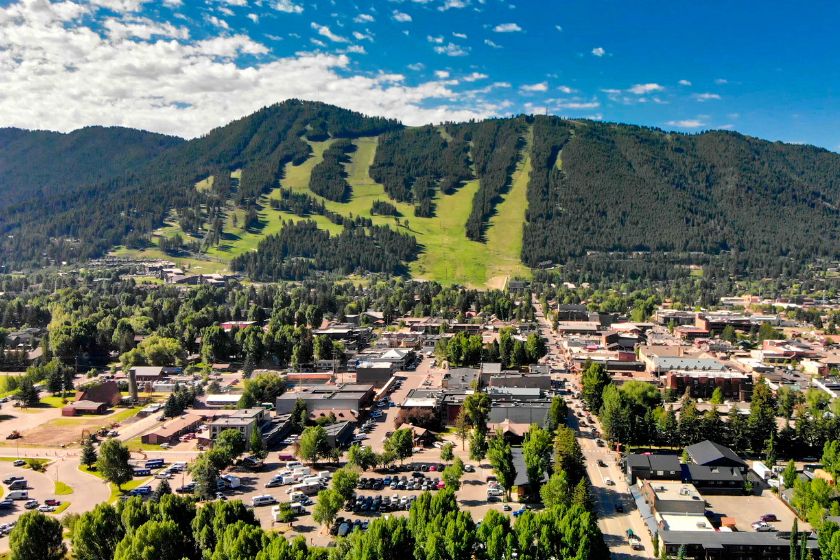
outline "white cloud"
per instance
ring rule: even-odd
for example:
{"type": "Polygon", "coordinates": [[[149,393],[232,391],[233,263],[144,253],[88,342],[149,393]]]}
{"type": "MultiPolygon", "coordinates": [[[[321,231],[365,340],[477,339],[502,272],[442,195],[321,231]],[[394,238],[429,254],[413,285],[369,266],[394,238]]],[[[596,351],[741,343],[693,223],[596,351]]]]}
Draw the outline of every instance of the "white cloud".
{"type": "Polygon", "coordinates": [[[652,83],[646,84],[637,84],[631,87],[628,91],[631,93],[638,95],[643,95],[651,92],[658,91],[662,91],[666,88],[658,84],[652,83]]]}
{"type": "Polygon", "coordinates": [[[546,82],[545,82],[535,84],[519,86],[521,91],[532,92],[542,92],[547,91],[548,87],[546,82]]]}
{"type": "Polygon", "coordinates": [[[425,65],[422,63],[416,63],[414,64],[410,64],[409,63],[408,68],[415,71],[420,71],[424,69],[425,69],[425,65]]]}
{"type": "Polygon", "coordinates": [[[600,102],[593,101],[591,102],[561,102],[557,104],[557,107],[563,109],[588,109],[600,107],[600,102]]]}
{"type": "Polygon", "coordinates": [[[700,94],[695,94],[691,97],[700,102],[704,102],[710,100],[717,100],[721,99],[721,95],[710,93],[704,93],[700,94]]]}
{"type": "Polygon", "coordinates": [[[592,54],[598,57],[603,57],[606,53],[605,49],[601,48],[602,47],[597,47],[592,50],[591,53],[592,54]]]}
{"type": "Polygon", "coordinates": [[[720,85],[729,83],[728,82],[728,80],[724,79],[716,79],[714,82],[714,83],[720,85]]]}
{"type": "Polygon", "coordinates": [[[357,45],[350,45],[346,50],[346,52],[351,53],[363,54],[367,54],[367,53],[363,46],[357,45]]]}
{"type": "Polygon", "coordinates": [[[327,44],[322,41],[319,40],[314,38],[310,38],[310,41],[314,44],[323,48],[327,48],[327,44]]]}
{"type": "Polygon", "coordinates": [[[728,124],[717,127],[720,129],[729,130],[733,129],[735,125],[733,124],[728,124]]]}
{"type": "Polygon", "coordinates": [[[622,93],[622,90],[618,89],[601,89],[601,91],[610,95],[617,95],[622,93]]]}
{"type": "Polygon", "coordinates": [[[0,111],[4,126],[65,131],[93,125],[130,127],[193,138],[273,103],[292,98],[321,101],[368,114],[397,118],[412,126],[432,122],[480,119],[507,113],[505,103],[463,102],[448,104],[458,94],[435,79],[410,87],[393,75],[371,75],[352,72],[352,62],[346,54],[304,53],[274,59],[265,45],[235,31],[187,43],[178,39],[189,36],[188,31],[167,24],[126,17],[103,32],[89,28],[88,17],[82,22],[73,22],[83,15],[95,14],[95,8],[70,2],[51,3],[26,1],[0,6],[0,111]]]}
{"type": "Polygon", "coordinates": [[[440,79],[446,79],[450,77],[450,72],[441,70],[438,70],[434,72],[435,76],[440,79]]]}
{"type": "Polygon", "coordinates": [[[405,13],[399,12],[398,10],[394,10],[392,15],[393,19],[399,22],[408,22],[412,21],[411,16],[405,13]]]}
{"type": "Polygon", "coordinates": [[[240,6],[247,6],[248,4],[248,0],[217,0],[224,3],[225,3],[229,5],[240,6]]]}
{"type": "Polygon", "coordinates": [[[473,73],[463,78],[465,82],[466,81],[469,82],[473,82],[481,79],[485,79],[489,77],[487,74],[477,73],[479,72],[473,72],[473,73]]]}
{"type": "Polygon", "coordinates": [[[501,46],[488,39],[485,39],[484,43],[490,46],[490,47],[497,48],[502,48],[501,46]]]}
{"type": "Polygon", "coordinates": [[[560,25],[556,25],[555,27],[557,30],[562,32],[563,30],[563,29],[560,25]]]}
{"type": "Polygon", "coordinates": [[[347,38],[334,34],[329,28],[328,26],[322,26],[314,22],[311,23],[311,28],[318,31],[319,35],[326,37],[334,42],[349,42],[347,38]]]}
{"type": "Polygon", "coordinates": [[[230,28],[229,24],[225,21],[220,19],[215,16],[207,16],[206,18],[208,22],[215,26],[220,28],[229,30],[230,28]]]}
{"type": "Polygon", "coordinates": [[[510,88],[511,86],[512,85],[508,82],[495,82],[494,84],[493,82],[493,87],[506,88],[510,88]]]}
{"type": "Polygon", "coordinates": [[[557,89],[562,92],[568,94],[570,94],[576,91],[568,86],[562,85],[564,86],[559,86],[557,89]]]}
{"type": "Polygon", "coordinates": [[[493,30],[495,32],[505,33],[510,32],[515,32],[522,31],[522,28],[515,23],[507,23],[501,24],[496,26],[493,30]]]}
{"type": "Polygon", "coordinates": [[[434,51],[439,54],[445,54],[448,56],[464,56],[468,55],[469,47],[462,47],[451,42],[444,46],[438,46],[434,47],[434,51]]]}
{"type": "Polygon", "coordinates": [[[465,8],[470,4],[470,0],[445,0],[444,4],[437,9],[444,11],[453,8],[465,8]]]}
{"type": "Polygon", "coordinates": [[[246,16],[253,21],[255,23],[259,23],[259,16],[256,14],[251,13],[246,16]]]}
{"type": "Polygon", "coordinates": [[[354,21],[359,23],[368,22],[373,22],[375,21],[374,17],[368,14],[359,14],[355,19],[354,17],[354,21]]]}
{"type": "Polygon", "coordinates": [[[458,38],[465,39],[466,39],[469,37],[465,34],[461,33],[453,32],[452,35],[458,38]]]}
{"type": "Polygon", "coordinates": [[[438,37],[427,36],[427,41],[435,43],[442,44],[444,41],[443,35],[438,37]]]}
{"type": "Polygon", "coordinates": [[[687,120],[673,121],[668,121],[666,124],[670,126],[673,126],[681,128],[697,128],[705,126],[705,123],[695,119],[685,119],[687,120]]]}
{"type": "Polygon", "coordinates": [[[354,31],[353,34],[354,38],[358,40],[368,40],[373,41],[373,39],[370,35],[364,34],[358,31],[354,31]]]}
{"type": "Polygon", "coordinates": [[[235,16],[234,12],[230,9],[222,6],[217,9],[223,14],[229,16],[235,16]]]}
{"type": "Polygon", "coordinates": [[[691,86],[692,84],[690,81],[686,80],[681,80],[678,82],[680,85],[687,86],[691,86]]]}
{"type": "Polygon", "coordinates": [[[269,5],[274,9],[282,12],[289,13],[303,13],[303,7],[299,5],[293,3],[292,0],[275,0],[269,5]]]}
{"type": "Polygon", "coordinates": [[[729,119],[736,119],[740,118],[740,114],[738,113],[732,113],[728,114],[728,116],[729,119]]]}

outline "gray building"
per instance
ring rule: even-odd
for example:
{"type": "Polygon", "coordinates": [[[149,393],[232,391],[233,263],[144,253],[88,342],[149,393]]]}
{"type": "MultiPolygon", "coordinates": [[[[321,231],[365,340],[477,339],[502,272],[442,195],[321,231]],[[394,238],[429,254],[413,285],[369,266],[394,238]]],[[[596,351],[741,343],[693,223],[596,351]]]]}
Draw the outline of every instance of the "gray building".
{"type": "MultiPolygon", "coordinates": [[[[659,531],[660,541],[670,556],[676,556],[681,546],[686,548],[686,558],[694,560],[741,560],[787,558],[791,557],[789,535],[773,532],[762,533],[745,531],[729,532],[705,531],[659,531]]],[[[804,542],[806,547],[811,551],[815,558],[819,558],[818,542],[815,535],[806,535],[804,542]]]]}
{"type": "Polygon", "coordinates": [[[475,368],[455,368],[444,374],[442,380],[442,387],[445,389],[469,389],[473,388],[473,383],[478,383],[480,370],[475,368]]]}
{"type": "Polygon", "coordinates": [[[386,362],[363,361],[357,364],[355,370],[357,383],[366,384],[371,384],[377,388],[383,388],[393,374],[394,368],[393,364],[386,362]]]}
{"type": "Polygon", "coordinates": [[[658,455],[630,454],[625,456],[622,462],[622,466],[628,479],[629,484],[635,484],[637,479],[650,480],[682,480],[682,468],[678,457],[673,455],[658,455]]]}
{"type": "Polygon", "coordinates": [[[210,439],[215,441],[221,432],[230,429],[236,429],[242,434],[246,442],[250,439],[252,433],[256,427],[261,426],[270,420],[268,413],[264,408],[254,408],[238,410],[229,416],[219,418],[208,424],[210,431],[210,439]]]}
{"type": "Polygon", "coordinates": [[[662,514],[675,514],[704,516],[705,508],[705,502],[692,485],[673,481],[646,481],[642,487],[642,493],[655,512],[662,514]]]}
{"type": "Polygon", "coordinates": [[[344,447],[352,440],[354,432],[353,422],[345,421],[324,426],[328,442],[331,447],[344,447]]]}
{"type": "Polygon", "coordinates": [[[545,423],[549,413],[551,405],[551,400],[545,400],[541,401],[533,401],[526,404],[520,403],[492,403],[488,418],[488,423],[495,424],[499,424],[507,420],[517,424],[528,424],[535,423],[542,427],[545,423]]]}
{"type": "Polygon", "coordinates": [[[497,375],[491,376],[489,382],[489,387],[494,388],[520,388],[535,389],[543,391],[549,391],[551,387],[551,376],[542,374],[514,374],[504,373],[497,375]]]}
{"type": "Polygon", "coordinates": [[[343,384],[341,385],[314,385],[300,386],[298,391],[284,393],[276,398],[276,408],[277,414],[290,414],[294,409],[295,403],[299,398],[306,403],[308,411],[319,410],[345,410],[358,411],[372,401],[374,394],[374,386],[367,384],[343,384]]]}

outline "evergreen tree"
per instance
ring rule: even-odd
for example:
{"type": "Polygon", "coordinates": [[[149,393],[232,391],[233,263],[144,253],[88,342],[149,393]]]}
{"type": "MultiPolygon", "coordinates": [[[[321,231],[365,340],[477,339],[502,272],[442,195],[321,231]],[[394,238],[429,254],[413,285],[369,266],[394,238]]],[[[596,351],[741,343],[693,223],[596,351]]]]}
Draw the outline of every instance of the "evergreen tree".
{"type": "Polygon", "coordinates": [[[80,462],[84,465],[89,469],[96,464],[97,460],[97,453],[95,449],[91,438],[87,438],[83,444],[81,450],[80,462]]]}

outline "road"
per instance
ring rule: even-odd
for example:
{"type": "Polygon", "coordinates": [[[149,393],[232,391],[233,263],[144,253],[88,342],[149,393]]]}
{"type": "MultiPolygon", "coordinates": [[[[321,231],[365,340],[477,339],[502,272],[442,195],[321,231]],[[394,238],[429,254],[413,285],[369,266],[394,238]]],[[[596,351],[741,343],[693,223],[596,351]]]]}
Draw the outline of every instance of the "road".
{"type": "MultiPolygon", "coordinates": [[[[616,453],[611,451],[606,447],[599,447],[596,442],[597,438],[592,433],[591,423],[597,423],[597,419],[587,419],[588,427],[580,426],[581,419],[575,413],[582,412],[582,401],[567,395],[566,400],[570,410],[568,426],[576,430],[577,438],[586,459],[586,469],[592,485],[592,491],[601,530],[614,558],[651,558],[653,550],[650,536],[637,510],[624,478],[616,461],[616,453]],[[634,550],[630,547],[626,534],[628,528],[641,537],[644,549],[634,550]],[[625,512],[617,512],[615,508],[617,503],[621,503],[625,512]],[[599,459],[606,463],[605,467],[598,466],[599,459]],[[612,486],[605,483],[608,478],[612,481],[612,486]]],[[[541,336],[548,339],[549,358],[563,360],[555,344],[560,340],[552,330],[538,301],[534,300],[541,336]]],[[[574,380],[570,373],[552,375],[556,379],[565,381],[567,387],[572,387],[574,380]]]]}

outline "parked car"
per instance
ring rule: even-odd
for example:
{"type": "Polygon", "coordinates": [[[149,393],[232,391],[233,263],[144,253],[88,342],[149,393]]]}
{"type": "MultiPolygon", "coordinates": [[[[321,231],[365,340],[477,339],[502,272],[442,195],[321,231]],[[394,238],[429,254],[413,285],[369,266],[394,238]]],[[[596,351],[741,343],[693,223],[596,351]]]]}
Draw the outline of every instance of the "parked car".
{"type": "Polygon", "coordinates": [[[61,501],[54,499],[46,499],[44,503],[49,506],[57,506],[61,505],[61,501]]]}
{"type": "Polygon", "coordinates": [[[14,500],[5,499],[7,500],[4,500],[0,501],[0,509],[8,509],[12,508],[14,504],[14,500]]]}
{"type": "Polygon", "coordinates": [[[526,511],[528,511],[524,508],[513,512],[513,516],[515,517],[519,517],[520,516],[526,511]]]}
{"type": "Polygon", "coordinates": [[[11,476],[4,479],[3,478],[3,483],[7,484],[11,484],[13,482],[19,480],[24,480],[24,477],[20,476],[11,476]]]}
{"type": "Polygon", "coordinates": [[[774,522],[778,521],[777,515],[773,514],[765,514],[760,517],[760,521],[763,522],[774,522]]]}
{"type": "Polygon", "coordinates": [[[503,503],[503,511],[511,511],[512,508],[511,507],[509,504],[505,503],[504,505],[503,503]]]}
{"type": "Polygon", "coordinates": [[[29,500],[25,502],[24,507],[27,509],[34,509],[39,506],[39,504],[38,500],[29,500]]]}
{"type": "Polygon", "coordinates": [[[44,513],[48,513],[56,511],[56,508],[53,506],[46,505],[42,505],[38,507],[38,511],[44,513]]]}
{"type": "Polygon", "coordinates": [[[776,528],[769,524],[764,522],[758,522],[752,523],[752,528],[758,532],[769,532],[776,531],[776,528]]]}

